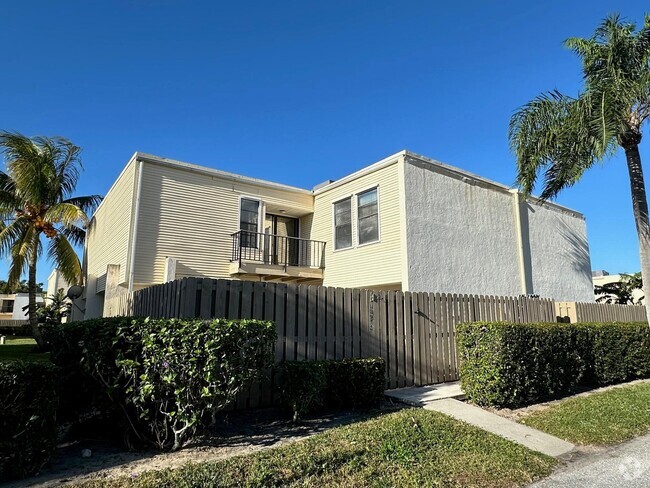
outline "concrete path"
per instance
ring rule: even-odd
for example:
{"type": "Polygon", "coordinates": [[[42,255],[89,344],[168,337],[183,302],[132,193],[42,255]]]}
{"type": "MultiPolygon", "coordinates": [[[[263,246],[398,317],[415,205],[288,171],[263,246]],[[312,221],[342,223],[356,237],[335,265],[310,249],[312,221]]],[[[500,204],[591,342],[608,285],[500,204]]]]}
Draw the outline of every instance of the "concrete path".
{"type": "Polygon", "coordinates": [[[460,386],[460,382],[454,382],[444,383],[420,387],[407,387],[390,390],[385,391],[385,396],[406,404],[414,406],[421,407],[427,403],[436,400],[448,398],[463,398],[464,394],[460,386]]]}
{"type": "Polygon", "coordinates": [[[410,387],[385,391],[386,396],[407,404],[440,412],[525,446],[533,450],[555,457],[563,456],[574,450],[575,446],[563,440],[500,416],[470,404],[456,400],[465,396],[458,382],[420,387],[410,387]]]}
{"type": "Polygon", "coordinates": [[[554,488],[558,487],[569,488],[581,488],[585,487],[596,488],[614,487],[619,488],[647,488],[650,484],[650,435],[646,435],[601,453],[585,455],[578,458],[542,481],[533,484],[530,488],[554,488]]]}
{"type": "Polygon", "coordinates": [[[550,456],[557,457],[565,455],[574,450],[575,446],[568,442],[537,430],[492,413],[473,405],[453,399],[443,399],[430,402],[424,405],[425,409],[436,411],[473,425],[522,445],[530,449],[550,456]]]}

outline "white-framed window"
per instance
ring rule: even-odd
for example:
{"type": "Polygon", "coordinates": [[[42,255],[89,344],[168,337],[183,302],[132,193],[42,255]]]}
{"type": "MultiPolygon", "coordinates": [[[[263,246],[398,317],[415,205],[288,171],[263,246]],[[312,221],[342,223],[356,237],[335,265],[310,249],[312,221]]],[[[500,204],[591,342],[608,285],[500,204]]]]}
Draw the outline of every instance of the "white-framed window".
{"type": "Polygon", "coordinates": [[[361,245],[379,241],[379,222],[378,199],[378,188],[374,188],[357,194],[357,230],[358,244],[361,245]]]}
{"type": "Polygon", "coordinates": [[[379,193],[379,186],[374,186],[360,191],[333,203],[333,218],[334,250],[342,250],[379,242],[380,238],[379,193]],[[353,228],[352,222],[356,222],[356,229],[353,228]]]}
{"type": "Polygon", "coordinates": [[[239,227],[241,232],[240,235],[240,246],[243,247],[258,248],[258,233],[260,228],[261,216],[261,200],[243,197],[240,200],[240,223],[239,227]]]}
{"type": "Polygon", "coordinates": [[[334,203],[334,246],[335,250],[344,249],[352,247],[352,198],[350,197],[334,203]]]}

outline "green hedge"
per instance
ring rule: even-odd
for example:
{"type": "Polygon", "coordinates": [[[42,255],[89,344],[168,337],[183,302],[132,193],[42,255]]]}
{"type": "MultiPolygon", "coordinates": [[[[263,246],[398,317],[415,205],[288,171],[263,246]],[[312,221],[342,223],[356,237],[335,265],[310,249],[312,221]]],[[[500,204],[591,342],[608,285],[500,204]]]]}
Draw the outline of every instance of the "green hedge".
{"type": "Polygon", "coordinates": [[[282,394],[285,402],[293,409],[295,419],[308,412],[319,409],[364,408],[375,406],[382,399],[385,386],[385,361],[380,358],[331,360],[323,361],[287,361],[280,366],[282,394]]]}
{"type": "Polygon", "coordinates": [[[85,408],[97,407],[96,399],[98,391],[123,413],[125,425],[130,427],[137,440],[151,444],[161,449],[177,449],[195,437],[212,419],[215,413],[226,406],[249,382],[272,364],[275,327],[271,322],[250,320],[198,320],[123,318],[110,318],[67,324],[57,328],[52,337],[52,361],[66,370],[66,381],[70,386],[76,378],[83,386],[83,390],[91,393],[93,399],[85,408]],[[88,378],[95,380],[94,384],[88,382],[88,378]]]}
{"type": "Polygon", "coordinates": [[[578,385],[600,386],[640,378],[650,377],[650,329],[646,323],[591,323],[569,324],[545,323],[533,324],[491,323],[460,324],[457,328],[458,352],[460,367],[461,384],[468,398],[480,405],[516,407],[557,397],[572,391],[578,385]]]}
{"type": "Polygon", "coordinates": [[[58,369],[51,364],[36,362],[8,361],[0,363],[0,481],[16,478],[23,478],[37,473],[50,458],[56,446],[56,422],[58,369]]]}

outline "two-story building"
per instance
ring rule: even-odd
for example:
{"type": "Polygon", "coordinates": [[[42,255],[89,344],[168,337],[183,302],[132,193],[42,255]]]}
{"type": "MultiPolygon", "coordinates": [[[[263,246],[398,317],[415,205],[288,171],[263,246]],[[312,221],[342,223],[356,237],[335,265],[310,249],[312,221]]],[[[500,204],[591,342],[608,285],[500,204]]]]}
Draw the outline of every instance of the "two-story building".
{"type": "Polygon", "coordinates": [[[84,257],[86,318],[102,315],[107,284],[126,292],[183,277],[204,277],[322,284],[327,286],[500,295],[533,294],[558,300],[591,301],[593,296],[585,220],[580,213],[556,204],[523,197],[514,189],[404,150],[339,180],[327,182],[307,190],[135,152],[93,216],[88,229],[84,257]]]}

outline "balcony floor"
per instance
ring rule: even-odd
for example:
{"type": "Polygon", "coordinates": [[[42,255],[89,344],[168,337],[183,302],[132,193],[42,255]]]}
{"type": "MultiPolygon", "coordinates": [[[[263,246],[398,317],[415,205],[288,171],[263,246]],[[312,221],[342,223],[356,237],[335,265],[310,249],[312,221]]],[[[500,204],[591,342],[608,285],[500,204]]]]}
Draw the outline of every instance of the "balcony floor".
{"type": "Polygon", "coordinates": [[[294,266],[275,265],[251,261],[242,261],[240,265],[239,261],[230,263],[230,275],[242,279],[261,279],[265,281],[276,281],[296,283],[315,284],[321,284],[323,279],[323,269],[317,268],[294,266]]]}

